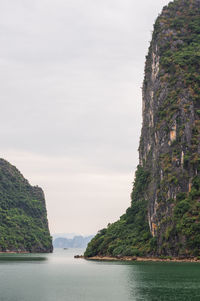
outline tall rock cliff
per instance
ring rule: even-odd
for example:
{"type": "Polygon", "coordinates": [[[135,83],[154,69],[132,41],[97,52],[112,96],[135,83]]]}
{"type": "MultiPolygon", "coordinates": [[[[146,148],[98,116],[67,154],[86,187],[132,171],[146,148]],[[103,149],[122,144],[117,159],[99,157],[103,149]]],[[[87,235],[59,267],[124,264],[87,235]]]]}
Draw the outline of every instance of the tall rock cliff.
{"type": "Polygon", "coordinates": [[[200,252],[200,113],[200,0],[176,0],[165,7],[155,23],[152,39],[146,61],[143,88],[143,122],[139,150],[139,163],[132,194],[132,202],[126,213],[115,223],[100,231],[89,245],[86,251],[86,256],[103,255],[144,255],[199,256],[200,252]]]}
{"type": "Polygon", "coordinates": [[[41,252],[52,252],[52,240],[49,232],[46,208],[44,194],[41,188],[31,186],[29,183],[16,168],[6,161],[0,158],[0,251],[4,251],[41,252]]]}

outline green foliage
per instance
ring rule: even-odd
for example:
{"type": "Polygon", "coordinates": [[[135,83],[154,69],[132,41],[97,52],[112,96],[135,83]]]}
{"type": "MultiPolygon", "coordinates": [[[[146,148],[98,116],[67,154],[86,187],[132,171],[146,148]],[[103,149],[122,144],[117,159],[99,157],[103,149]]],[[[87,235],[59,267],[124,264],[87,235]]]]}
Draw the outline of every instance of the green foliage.
{"type": "Polygon", "coordinates": [[[200,191],[200,176],[196,176],[193,180],[192,189],[189,195],[183,194],[178,196],[176,205],[175,206],[173,214],[173,223],[176,228],[177,233],[181,236],[186,237],[185,244],[184,248],[186,249],[189,255],[195,256],[200,255],[200,221],[199,217],[200,205],[199,201],[200,191]]]}
{"type": "Polygon", "coordinates": [[[145,170],[139,165],[138,164],[137,170],[135,176],[135,180],[132,193],[131,192],[131,196],[132,202],[136,201],[141,198],[141,194],[146,187],[147,187],[149,180],[149,172],[145,170]]]}
{"type": "Polygon", "coordinates": [[[32,187],[23,177],[16,168],[0,158],[0,251],[12,250],[17,251],[19,250],[32,252],[34,251],[42,252],[51,250],[52,242],[49,233],[44,197],[41,189],[37,187],[32,187]]]}
{"type": "Polygon", "coordinates": [[[188,200],[189,199],[184,199],[186,200],[183,200],[179,202],[178,203],[175,208],[174,211],[174,216],[177,217],[181,218],[188,210],[190,208],[190,204],[188,200]]]}

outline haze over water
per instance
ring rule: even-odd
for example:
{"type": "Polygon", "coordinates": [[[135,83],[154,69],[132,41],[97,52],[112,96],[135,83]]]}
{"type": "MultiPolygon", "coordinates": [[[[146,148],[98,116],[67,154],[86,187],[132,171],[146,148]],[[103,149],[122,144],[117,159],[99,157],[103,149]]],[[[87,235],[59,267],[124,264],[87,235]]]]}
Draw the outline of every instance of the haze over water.
{"type": "Polygon", "coordinates": [[[147,301],[166,300],[200,300],[200,265],[195,263],[149,263],[135,262],[131,263],[121,262],[96,262],[73,258],[74,254],[82,254],[84,250],[70,249],[68,250],[57,250],[52,254],[13,254],[9,255],[5,254],[0,254],[0,301],[34,301],[38,300],[47,301],[116,301],[143,300],[147,301]]]}

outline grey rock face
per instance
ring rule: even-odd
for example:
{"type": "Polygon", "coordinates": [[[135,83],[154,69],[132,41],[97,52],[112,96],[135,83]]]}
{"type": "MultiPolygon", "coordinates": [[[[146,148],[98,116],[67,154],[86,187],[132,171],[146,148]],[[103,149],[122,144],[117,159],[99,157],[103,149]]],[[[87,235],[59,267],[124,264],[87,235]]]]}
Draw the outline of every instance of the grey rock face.
{"type": "MultiPolygon", "coordinates": [[[[191,191],[193,182],[195,177],[199,176],[200,140],[200,115],[198,111],[200,107],[200,100],[198,91],[199,87],[199,81],[196,76],[199,75],[199,63],[192,59],[200,45],[197,32],[200,28],[199,22],[197,21],[200,17],[200,1],[175,1],[168,6],[164,8],[162,13],[156,21],[155,28],[146,63],[145,72],[145,77],[143,87],[143,124],[139,150],[140,165],[150,171],[150,181],[149,186],[145,193],[148,204],[148,217],[150,229],[153,236],[158,236],[159,245],[161,246],[163,242],[162,237],[168,227],[173,224],[171,219],[176,202],[177,195],[181,193],[188,195],[191,191]]],[[[184,240],[178,235],[177,240],[184,240]]]]}

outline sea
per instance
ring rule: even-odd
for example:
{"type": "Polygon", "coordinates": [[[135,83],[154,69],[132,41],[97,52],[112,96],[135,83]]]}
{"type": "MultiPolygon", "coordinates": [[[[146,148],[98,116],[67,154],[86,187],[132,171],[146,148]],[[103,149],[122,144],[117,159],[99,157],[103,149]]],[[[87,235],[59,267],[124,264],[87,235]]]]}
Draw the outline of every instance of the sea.
{"type": "Polygon", "coordinates": [[[55,249],[54,254],[0,254],[0,301],[126,301],[143,300],[147,301],[178,300],[182,301],[187,300],[200,300],[200,263],[195,263],[154,262],[107,262],[89,261],[82,259],[74,259],[74,255],[83,254],[84,250],[78,249],[55,249]]]}

